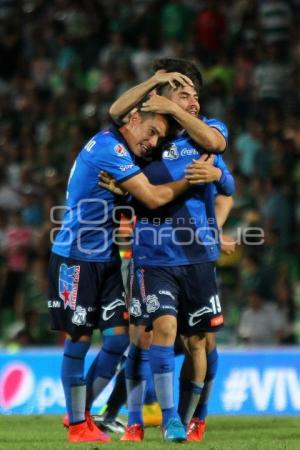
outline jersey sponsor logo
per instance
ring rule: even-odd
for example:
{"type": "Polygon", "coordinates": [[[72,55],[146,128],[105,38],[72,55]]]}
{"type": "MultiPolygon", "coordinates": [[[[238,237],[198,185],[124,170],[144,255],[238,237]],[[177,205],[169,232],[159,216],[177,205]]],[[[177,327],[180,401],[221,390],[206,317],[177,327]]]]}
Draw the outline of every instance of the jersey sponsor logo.
{"type": "Polygon", "coordinates": [[[181,156],[191,156],[196,155],[194,156],[199,156],[199,152],[197,152],[197,150],[193,148],[185,148],[183,149],[182,149],[180,153],[181,153],[181,156]]]}
{"type": "Polygon", "coordinates": [[[134,167],[134,164],[129,164],[127,165],[123,165],[119,166],[119,169],[124,172],[128,170],[129,170],[134,167]]]}
{"type": "Polygon", "coordinates": [[[154,312],[159,309],[160,305],[160,304],[156,295],[147,295],[146,302],[146,307],[147,311],[149,314],[154,312]]]}
{"type": "Polygon", "coordinates": [[[74,266],[68,267],[65,263],[61,263],[59,271],[59,296],[64,303],[64,310],[69,306],[71,310],[75,310],[77,297],[79,280],[80,274],[80,266],[74,266]]]}
{"type": "Polygon", "coordinates": [[[223,315],[222,315],[215,317],[211,319],[210,325],[213,327],[215,327],[223,324],[224,323],[224,319],[223,315]]]}
{"type": "Polygon", "coordinates": [[[78,326],[81,326],[86,324],[87,313],[86,309],[80,306],[77,306],[75,311],[72,317],[72,323],[78,326]]]}
{"type": "Polygon", "coordinates": [[[189,326],[193,327],[194,326],[202,321],[202,317],[203,315],[212,313],[214,311],[210,308],[205,306],[198,310],[193,313],[189,313],[189,326]]]}
{"type": "Polygon", "coordinates": [[[130,307],[130,315],[135,316],[133,317],[138,317],[142,315],[141,305],[140,301],[136,298],[132,298],[131,304],[130,307]]]}
{"type": "Polygon", "coordinates": [[[163,151],[162,156],[163,159],[167,159],[172,160],[177,159],[179,158],[179,154],[177,148],[178,147],[174,144],[172,144],[170,148],[166,150],[163,151]]]}
{"type": "Polygon", "coordinates": [[[175,302],[175,298],[174,296],[170,291],[166,290],[159,290],[159,294],[171,297],[175,302]]]}
{"type": "Polygon", "coordinates": [[[117,307],[122,306],[126,306],[125,303],[125,301],[121,299],[117,299],[115,300],[106,306],[102,306],[103,311],[102,314],[102,318],[104,321],[108,321],[110,319],[115,315],[116,311],[114,311],[117,307]]]}
{"type": "Polygon", "coordinates": [[[128,156],[129,154],[125,147],[123,146],[125,145],[123,145],[119,143],[120,144],[117,144],[114,148],[114,150],[118,156],[122,157],[124,156],[128,156]]]}

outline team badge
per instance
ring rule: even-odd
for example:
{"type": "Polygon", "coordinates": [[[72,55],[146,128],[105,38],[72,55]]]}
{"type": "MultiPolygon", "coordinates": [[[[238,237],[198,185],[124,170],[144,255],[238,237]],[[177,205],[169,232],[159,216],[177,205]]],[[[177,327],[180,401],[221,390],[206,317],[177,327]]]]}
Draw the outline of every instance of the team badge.
{"type": "Polygon", "coordinates": [[[146,301],[146,307],[147,311],[149,314],[154,312],[159,309],[160,305],[160,304],[156,295],[148,295],[146,301]]]}
{"type": "Polygon", "coordinates": [[[179,157],[179,153],[175,144],[172,144],[168,149],[163,151],[162,156],[163,159],[167,159],[171,160],[178,159],[179,157]]]}
{"type": "Polygon", "coordinates": [[[80,266],[73,266],[69,267],[64,263],[62,263],[59,270],[59,295],[60,299],[64,301],[64,310],[69,306],[71,310],[75,310],[77,297],[79,280],[80,272],[80,266]]]}
{"type": "Polygon", "coordinates": [[[124,146],[125,145],[119,144],[117,144],[114,148],[115,151],[117,155],[121,157],[129,155],[128,154],[128,152],[124,146]]]}
{"type": "Polygon", "coordinates": [[[133,317],[138,317],[142,314],[140,301],[136,298],[132,298],[131,304],[130,307],[130,315],[135,316],[133,317]]]}
{"type": "Polygon", "coordinates": [[[87,312],[86,309],[80,306],[77,306],[72,318],[72,323],[78,326],[83,325],[87,324],[86,323],[87,312]]]}

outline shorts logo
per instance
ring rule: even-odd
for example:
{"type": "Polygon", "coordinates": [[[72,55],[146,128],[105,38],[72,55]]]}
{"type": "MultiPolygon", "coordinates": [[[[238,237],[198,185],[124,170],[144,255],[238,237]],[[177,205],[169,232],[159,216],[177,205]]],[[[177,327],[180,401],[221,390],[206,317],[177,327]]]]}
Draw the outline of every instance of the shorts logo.
{"type": "Polygon", "coordinates": [[[154,312],[159,309],[160,305],[160,304],[156,295],[148,295],[146,299],[146,307],[147,311],[149,314],[154,312]]]}
{"type": "Polygon", "coordinates": [[[133,317],[138,317],[142,315],[141,306],[140,301],[136,298],[132,298],[132,300],[130,308],[130,315],[135,316],[133,317]]]}
{"type": "Polygon", "coordinates": [[[116,299],[108,305],[106,306],[102,306],[103,311],[102,314],[102,318],[104,321],[108,321],[110,319],[115,315],[116,311],[112,311],[115,309],[120,306],[126,306],[125,301],[121,299],[116,299]]]}
{"type": "Polygon", "coordinates": [[[175,298],[173,294],[169,291],[164,290],[160,290],[159,293],[159,294],[171,297],[173,301],[174,300],[175,302],[175,298]]]}
{"type": "Polygon", "coordinates": [[[179,154],[177,148],[178,147],[174,144],[172,144],[170,148],[166,150],[163,151],[162,156],[163,159],[167,159],[172,160],[177,159],[179,158],[179,154]]]}
{"type": "Polygon", "coordinates": [[[86,324],[87,313],[86,309],[80,306],[77,306],[72,318],[72,323],[78,326],[81,326],[86,324]]]}
{"type": "Polygon", "coordinates": [[[117,155],[121,157],[129,155],[128,154],[128,152],[125,147],[121,144],[117,144],[114,148],[115,151],[117,155]]]}
{"type": "Polygon", "coordinates": [[[59,295],[60,299],[64,301],[64,310],[69,306],[71,310],[75,310],[77,297],[79,280],[80,274],[80,266],[74,266],[68,267],[65,263],[61,263],[59,271],[59,295]]]}
{"type": "Polygon", "coordinates": [[[204,315],[204,314],[208,314],[213,312],[214,311],[210,308],[205,306],[193,313],[189,313],[189,326],[191,326],[192,327],[201,322],[202,318],[200,317],[204,315]]]}
{"type": "Polygon", "coordinates": [[[216,317],[215,317],[211,319],[210,325],[213,327],[221,325],[224,323],[224,319],[223,315],[221,315],[216,317]]]}

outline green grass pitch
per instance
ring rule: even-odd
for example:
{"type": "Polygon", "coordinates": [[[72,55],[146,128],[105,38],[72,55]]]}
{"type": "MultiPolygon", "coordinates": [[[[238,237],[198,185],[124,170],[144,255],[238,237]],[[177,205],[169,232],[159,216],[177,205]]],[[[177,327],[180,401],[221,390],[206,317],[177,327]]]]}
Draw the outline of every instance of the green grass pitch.
{"type": "Polygon", "coordinates": [[[159,428],[147,428],[145,434],[145,441],[136,444],[119,442],[120,435],[114,434],[112,443],[106,444],[71,444],[66,442],[66,433],[61,424],[61,417],[57,416],[1,416],[0,418],[0,450],[62,450],[73,449],[82,450],[119,449],[128,449],[165,450],[174,449],[184,445],[184,449],[191,448],[207,450],[300,450],[300,417],[210,417],[207,422],[207,430],[204,440],[201,444],[197,443],[171,444],[163,442],[159,428]]]}

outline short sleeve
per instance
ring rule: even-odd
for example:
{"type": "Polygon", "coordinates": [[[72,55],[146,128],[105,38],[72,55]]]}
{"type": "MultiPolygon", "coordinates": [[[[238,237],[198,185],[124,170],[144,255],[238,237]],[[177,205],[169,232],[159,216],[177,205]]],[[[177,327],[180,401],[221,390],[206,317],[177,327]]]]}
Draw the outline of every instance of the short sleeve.
{"type": "Polygon", "coordinates": [[[227,143],[228,141],[228,129],[226,125],[221,121],[217,119],[206,119],[205,122],[207,125],[218,130],[223,136],[225,139],[227,143]]]}
{"type": "Polygon", "coordinates": [[[119,182],[122,182],[141,172],[140,167],[135,164],[131,154],[124,144],[113,137],[111,133],[107,132],[107,134],[103,133],[91,139],[86,145],[83,150],[83,155],[84,159],[95,167],[99,171],[103,170],[107,172],[119,182]]]}

